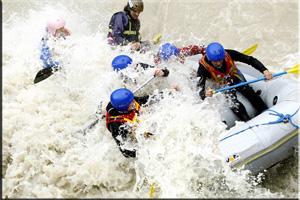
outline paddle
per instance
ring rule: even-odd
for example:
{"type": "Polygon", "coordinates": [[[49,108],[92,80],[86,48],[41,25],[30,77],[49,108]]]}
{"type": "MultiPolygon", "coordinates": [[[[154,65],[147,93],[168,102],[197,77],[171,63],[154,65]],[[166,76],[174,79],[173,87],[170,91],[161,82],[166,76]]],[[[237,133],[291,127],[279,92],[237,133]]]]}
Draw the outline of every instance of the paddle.
{"type": "Polygon", "coordinates": [[[257,49],[258,45],[259,44],[255,44],[251,46],[243,51],[244,54],[249,55],[250,55],[257,49]]]}
{"type": "Polygon", "coordinates": [[[158,44],[159,43],[161,38],[162,38],[162,34],[160,33],[156,34],[152,39],[151,42],[154,44],[158,44]]]}
{"type": "MultiPolygon", "coordinates": [[[[253,80],[245,82],[244,82],[234,85],[222,88],[215,91],[212,93],[217,93],[221,92],[235,88],[246,85],[257,82],[264,80],[266,80],[266,78],[264,77],[263,77],[253,80]]],[[[273,77],[281,76],[287,74],[293,73],[295,74],[299,74],[299,68],[300,64],[297,64],[295,65],[290,69],[286,71],[281,72],[273,74],[273,77]]]]}
{"type": "Polygon", "coordinates": [[[156,77],[154,74],[153,76],[141,85],[135,90],[132,92],[135,93],[138,91],[150,82],[156,77]]]}
{"type": "Polygon", "coordinates": [[[102,104],[103,102],[101,101],[95,114],[93,114],[93,118],[95,118],[94,120],[82,129],[79,130],[74,133],[78,133],[80,132],[84,135],[86,135],[87,131],[91,130],[100,120],[100,119],[104,119],[105,117],[104,113],[103,115],[102,112],[102,104]]]}
{"type": "Polygon", "coordinates": [[[42,69],[37,73],[35,78],[34,80],[34,84],[35,84],[41,81],[46,79],[52,75],[55,71],[58,71],[58,67],[49,67],[51,68],[46,68],[42,69]]]}

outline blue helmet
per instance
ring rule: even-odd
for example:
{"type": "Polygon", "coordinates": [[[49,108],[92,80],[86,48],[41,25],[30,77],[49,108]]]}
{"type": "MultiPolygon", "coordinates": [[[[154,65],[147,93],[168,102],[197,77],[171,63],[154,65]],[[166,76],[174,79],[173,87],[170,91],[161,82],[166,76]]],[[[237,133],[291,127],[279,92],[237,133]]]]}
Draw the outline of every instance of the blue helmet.
{"type": "Polygon", "coordinates": [[[207,46],[206,51],[206,55],[209,61],[216,61],[223,60],[225,56],[225,51],[223,47],[220,43],[216,42],[212,42],[214,43],[211,43],[207,46]]]}
{"type": "Polygon", "coordinates": [[[125,55],[121,55],[117,56],[113,59],[112,64],[113,70],[117,70],[117,71],[121,70],[125,68],[130,64],[132,63],[132,59],[129,56],[125,55]]]}
{"type": "Polygon", "coordinates": [[[162,45],[159,49],[159,55],[163,60],[167,60],[173,55],[177,56],[179,53],[179,52],[178,48],[174,45],[169,43],[166,43],[162,45]]]}
{"type": "Polygon", "coordinates": [[[125,88],[121,88],[112,92],[111,96],[110,97],[110,101],[113,107],[119,111],[127,111],[129,106],[134,99],[134,97],[133,93],[129,90],[125,88]]]}

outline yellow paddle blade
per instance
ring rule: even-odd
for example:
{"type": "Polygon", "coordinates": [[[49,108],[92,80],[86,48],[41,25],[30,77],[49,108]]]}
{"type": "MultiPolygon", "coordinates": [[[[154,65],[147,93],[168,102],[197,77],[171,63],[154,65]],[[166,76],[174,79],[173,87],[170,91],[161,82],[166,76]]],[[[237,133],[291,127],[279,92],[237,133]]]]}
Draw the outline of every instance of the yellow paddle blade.
{"type": "Polygon", "coordinates": [[[257,49],[258,45],[257,43],[253,45],[243,51],[244,54],[249,55],[250,55],[257,49]]]}
{"type": "Polygon", "coordinates": [[[150,186],[149,195],[150,198],[153,198],[155,193],[155,187],[153,182],[150,186]]]}
{"type": "Polygon", "coordinates": [[[161,38],[162,38],[162,34],[160,33],[159,33],[155,35],[152,40],[152,43],[155,44],[159,43],[161,38]]]}
{"type": "Polygon", "coordinates": [[[299,74],[299,70],[300,64],[295,64],[297,65],[294,65],[291,69],[287,70],[287,73],[290,73],[299,74]]]}

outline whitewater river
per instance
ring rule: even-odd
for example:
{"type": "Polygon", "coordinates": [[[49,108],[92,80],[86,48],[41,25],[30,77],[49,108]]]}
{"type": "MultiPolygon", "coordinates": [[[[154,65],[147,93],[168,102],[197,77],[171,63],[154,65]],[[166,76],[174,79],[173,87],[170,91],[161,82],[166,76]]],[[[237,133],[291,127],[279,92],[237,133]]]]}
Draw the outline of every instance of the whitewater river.
{"type": "MultiPolygon", "coordinates": [[[[259,198],[298,197],[298,151],[288,160],[255,177],[249,176],[247,171],[233,172],[225,163],[218,146],[218,136],[227,129],[220,120],[219,111],[221,105],[217,100],[201,101],[197,93],[195,73],[198,65],[190,59],[183,65],[174,61],[169,63],[170,75],[167,79],[154,81],[142,90],[145,93],[153,91],[153,87],[160,87],[164,84],[179,84],[180,90],[144,109],[140,117],[141,123],[136,132],[139,143],[139,156],[134,160],[123,157],[105,126],[104,119],[84,136],[79,132],[75,132],[90,122],[100,102],[105,106],[112,91],[123,86],[121,81],[111,68],[111,60],[120,53],[130,55],[135,62],[140,61],[153,64],[152,53],[157,51],[158,45],[145,54],[131,53],[126,48],[113,50],[106,44],[106,38],[108,23],[112,14],[123,9],[127,0],[2,0],[2,15],[3,39],[2,70],[3,74],[2,109],[3,122],[2,137],[2,197],[18,198],[51,197],[69,198],[100,197],[150,197],[245,198],[259,198]],[[60,43],[59,56],[64,62],[64,70],[37,84],[33,84],[34,77],[41,68],[39,57],[39,42],[44,33],[47,19],[53,15],[63,16],[72,34],[68,39],[60,43]],[[141,135],[147,130],[156,134],[150,139],[144,139],[141,135]]],[[[159,32],[163,34],[161,43],[172,42],[178,46],[193,44],[207,44],[213,41],[219,41],[227,48],[242,50],[256,43],[260,45],[253,55],[262,61],[271,71],[276,72],[287,69],[299,61],[298,46],[299,37],[298,22],[298,0],[292,0],[158,0],[144,0],[145,8],[140,18],[142,24],[141,31],[143,39],[150,39],[159,32]]],[[[144,76],[141,81],[145,81],[150,77],[144,76]]],[[[290,75],[289,79],[298,79],[290,75]]]]}

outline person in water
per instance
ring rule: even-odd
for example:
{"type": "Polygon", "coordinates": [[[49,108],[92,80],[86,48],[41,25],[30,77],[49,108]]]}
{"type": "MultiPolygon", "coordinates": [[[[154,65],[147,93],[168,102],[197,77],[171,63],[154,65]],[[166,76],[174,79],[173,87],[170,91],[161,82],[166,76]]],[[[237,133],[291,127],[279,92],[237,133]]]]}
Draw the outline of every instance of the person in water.
{"type": "Polygon", "coordinates": [[[70,32],[65,26],[66,23],[65,20],[59,17],[56,17],[49,20],[48,20],[46,28],[46,33],[42,39],[41,42],[40,55],[40,59],[42,63],[43,68],[57,68],[57,67],[62,64],[57,60],[54,57],[54,51],[55,51],[49,44],[49,39],[52,42],[60,39],[64,39],[71,34],[70,32]]]}
{"type": "MultiPolygon", "coordinates": [[[[135,130],[139,122],[138,118],[140,113],[141,106],[147,103],[149,96],[135,97],[133,93],[129,90],[125,88],[122,88],[115,90],[111,93],[110,100],[106,107],[106,127],[111,133],[121,152],[125,157],[129,157],[133,158],[136,157],[137,150],[135,146],[137,142],[135,134],[135,130]]],[[[148,133],[144,133],[144,137],[147,138],[153,134],[146,132],[148,133]]]]}
{"type": "Polygon", "coordinates": [[[125,55],[119,55],[114,58],[112,62],[112,66],[113,70],[117,72],[122,80],[123,83],[126,88],[135,88],[139,85],[146,81],[142,80],[144,81],[141,80],[146,77],[148,79],[153,76],[158,77],[167,77],[169,74],[169,70],[165,68],[161,68],[157,66],[153,66],[145,63],[137,62],[133,62],[133,61],[129,56],[125,55]]]}
{"type": "Polygon", "coordinates": [[[129,0],[123,11],[115,13],[111,18],[109,24],[109,31],[107,36],[108,42],[111,46],[121,45],[121,46],[129,44],[132,50],[139,50],[143,49],[143,46],[149,46],[149,42],[146,41],[144,42],[141,41],[140,29],[141,25],[139,18],[140,13],[144,11],[144,5],[142,0],[129,0]]]}
{"type": "MultiPolygon", "coordinates": [[[[159,65],[161,64],[165,65],[169,65],[169,61],[174,59],[182,64],[186,63],[185,62],[185,58],[187,57],[196,55],[200,54],[204,55],[205,51],[204,45],[190,45],[179,48],[177,47],[173,44],[168,42],[169,43],[162,44],[159,48],[158,52],[154,55],[154,61],[155,65],[159,65]]],[[[181,90],[181,88],[177,83],[173,83],[171,87],[177,90],[177,91],[181,90]]],[[[194,77],[196,76],[196,70],[193,70],[191,76],[194,77]]]]}
{"type": "Polygon", "coordinates": [[[185,58],[189,56],[193,56],[199,54],[204,54],[205,52],[205,50],[204,45],[191,45],[179,48],[174,45],[175,44],[170,43],[166,43],[162,45],[161,45],[156,55],[154,55],[154,62],[155,64],[159,64],[163,62],[164,61],[165,62],[169,60],[173,57],[181,63],[183,64],[185,62],[185,58]]]}
{"type": "MultiPolygon", "coordinates": [[[[213,42],[208,45],[205,51],[204,56],[200,59],[197,74],[198,77],[200,77],[198,85],[201,88],[199,94],[203,101],[206,97],[213,97],[213,90],[209,88],[207,90],[205,87],[206,80],[209,79],[216,83],[220,86],[229,85],[234,85],[246,81],[243,75],[236,66],[235,61],[238,61],[250,65],[254,68],[262,73],[265,77],[268,80],[272,79],[272,74],[260,61],[253,57],[244,54],[234,50],[228,49],[225,50],[221,44],[217,42],[213,42]]],[[[244,106],[238,99],[236,93],[237,91],[247,98],[254,107],[258,112],[259,114],[268,108],[264,101],[261,98],[249,85],[245,85],[225,92],[225,95],[227,99],[231,100],[230,107],[233,112],[237,115],[240,120],[244,121],[248,121],[250,118],[244,106]]]]}

